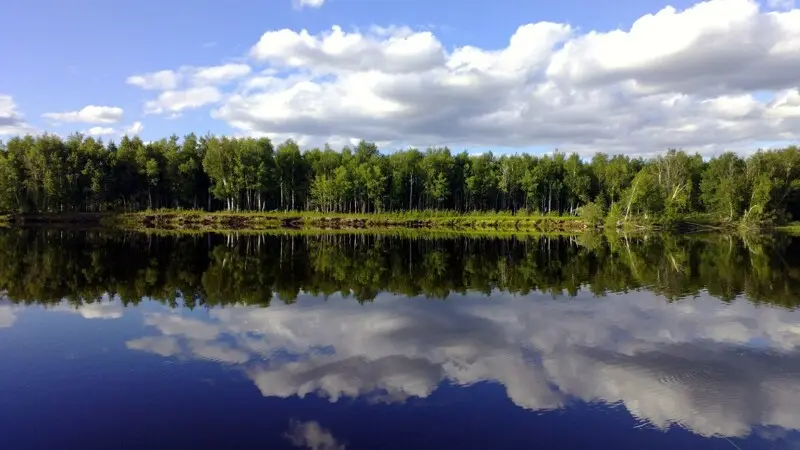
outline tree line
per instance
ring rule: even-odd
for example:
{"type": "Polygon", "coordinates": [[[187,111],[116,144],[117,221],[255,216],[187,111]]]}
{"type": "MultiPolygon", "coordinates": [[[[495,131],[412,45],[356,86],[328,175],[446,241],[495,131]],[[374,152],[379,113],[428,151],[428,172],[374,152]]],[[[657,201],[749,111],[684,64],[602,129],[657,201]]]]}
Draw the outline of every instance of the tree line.
{"type": "Polygon", "coordinates": [[[347,234],[309,235],[182,235],[175,237],[148,235],[141,233],[119,234],[57,230],[12,229],[0,232],[0,295],[14,302],[54,304],[66,299],[76,305],[98,301],[108,295],[136,305],[147,297],[174,306],[268,305],[275,300],[292,303],[302,294],[325,296],[338,294],[368,303],[382,292],[442,299],[454,294],[482,293],[488,297],[499,291],[523,295],[536,291],[571,297],[586,288],[598,296],[645,288],[672,301],[708,294],[728,302],[744,295],[751,301],[793,307],[800,305],[800,271],[800,241],[786,236],[758,241],[723,235],[671,235],[629,238],[615,234],[588,233],[573,238],[405,238],[388,235],[347,234]]]}
{"type": "Polygon", "coordinates": [[[721,220],[784,221],[800,219],[800,147],[755,152],[746,158],[730,152],[709,159],[674,149],[649,159],[598,153],[588,160],[558,151],[539,156],[529,154],[509,155],[454,153],[447,147],[380,152],[375,144],[364,141],[337,151],[328,146],[303,151],[292,139],[275,146],[269,139],[190,135],[145,142],[138,137],[125,136],[117,144],[74,133],[65,139],[52,134],[11,138],[0,146],[0,212],[79,212],[132,211],[157,208],[183,208],[238,211],[311,210],[326,212],[364,213],[426,209],[460,211],[521,211],[561,215],[582,213],[594,221],[603,218],[676,218],[697,213],[709,214],[721,220]]]}

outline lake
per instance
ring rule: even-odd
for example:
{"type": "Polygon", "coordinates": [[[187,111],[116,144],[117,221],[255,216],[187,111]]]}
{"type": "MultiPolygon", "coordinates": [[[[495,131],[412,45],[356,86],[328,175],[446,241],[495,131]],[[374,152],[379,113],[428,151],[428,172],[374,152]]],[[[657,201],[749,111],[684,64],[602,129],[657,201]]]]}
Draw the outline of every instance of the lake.
{"type": "Polygon", "coordinates": [[[493,238],[401,233],[387,234],[154,235],[57,229],[4,229],[0,239],[0,449],[222,448],[297,449],[643,449],[800,449],[800,238],[781,236],[742,239],[723,235],[530,237],[493,238]]]}

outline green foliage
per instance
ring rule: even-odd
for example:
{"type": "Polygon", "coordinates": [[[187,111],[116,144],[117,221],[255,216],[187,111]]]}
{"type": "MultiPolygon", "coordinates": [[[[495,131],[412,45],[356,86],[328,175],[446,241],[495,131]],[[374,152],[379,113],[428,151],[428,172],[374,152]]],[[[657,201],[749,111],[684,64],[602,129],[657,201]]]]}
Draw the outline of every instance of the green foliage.
{"type": "Polygon", "coordinates": [[[291,139],[276,146],[268,139],[186,135],[144,143],[139,137],[123,136],[118,145],[75,134],[65,139],[49,134],[11,138],[0,150],[0,213],[35,212],[51,213],[121,211],[169,208],[238,211],[309,211],[363,214],[419,210],[526,212],[549,216],[573,216],[598,208],[609,213],[605,223],[616,225],[678,222],[701,213],[719,222],[759,225],[764,223],[800,220],[800,151],[797,147],[757,152],[745,160],[729,152],[705,161],[699,156],[674,149],[648,160],[599,153],[589,161],[557,151],[539,156],[527,154],[497,157],[490,152],[472,156],[465,152],[453,155],[448,147],[400,150],[387,155],[379,152],[375,144],[363,140],[354,147],[303,150],[291,139]]]}
{"type": "Polygon", "coordinates": [[[723,217],[729,222],[741,216],[745,204],[747,191],[746,162],[733,153],[726,153],[709,162],[702,174],[701,191],[701,197],[706,210],[713,213],[719,217],[723,217]]]}
{"type": "Polygon", "coordinates": [[[605,213],[601,204],[596,202],[592,202],[582,206],[578,209],[579,215],[586,224],[590,226],[595,226],[602,225],[604,221],[605,213]]]}
{"type": "Polygon", "coordinates": [[[577,295],[581,289],[600,295],[645,287],[671,302],[705,293],[729,302],[744,294],[752,301],[797,307],[800,297],[800,272],[788,268],[800,266],[800,256],[788,238],[761,240],[739,239],[723,235],[661,235],[639,236],[584,234],[580,238],[544,236],[483,237],[479,239],[416,234],[323,234],[303,235],[288,233],[245,235],[167,236],[55,230],[12,229],[0,231],[0,289],[11,302],[53,304],[66,300],[75,305],[98,301],[107,295],[119,297],[124,303],[137,303],[148,297],[169,305],[212,306],[243,304],[269,306],[272,301],[294,302],[301,291],[313,295],[340,294],[363,302],[373,300],[381,290],[403,295],[444,298],[453,293],[502,291],[521,295],[536,290],[561,295],[577,295]]]}
{"type": "Polygon", "coordinates": [[[659,188],[657,170],[655,166],[648,166],[641,169],[632,180],[630,185],[623,194],[624,208],[620,207],[620,212],[624,214],[624,219],[627,220],[633,215],[648,218],[653,215],[656,215],[665,211],[665,190],[659,188]]]}
{"type": "Polygon", "coordinates": [[[604,227],[610,229],[616,229],[620,223],[623,216],[623,212],[622,208],[619,203],[613,203],[606,216],[604,227]]]}

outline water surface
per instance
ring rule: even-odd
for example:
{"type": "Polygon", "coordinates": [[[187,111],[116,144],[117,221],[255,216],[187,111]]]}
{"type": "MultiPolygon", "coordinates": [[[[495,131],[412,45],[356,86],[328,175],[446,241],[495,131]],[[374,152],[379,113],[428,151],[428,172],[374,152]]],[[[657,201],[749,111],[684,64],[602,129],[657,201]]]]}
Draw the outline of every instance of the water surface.
{"type": "Polygon", "coordinates": [[[52,230],[4,230],[0,234],[0,354],[0,448],[270,448],[342,449],[665,448],[800,448],[800,290],[800,240],[788,237],[742,240],[723,236],[532,238],[407,238],[369,235],[157,236],[52,230]]]}

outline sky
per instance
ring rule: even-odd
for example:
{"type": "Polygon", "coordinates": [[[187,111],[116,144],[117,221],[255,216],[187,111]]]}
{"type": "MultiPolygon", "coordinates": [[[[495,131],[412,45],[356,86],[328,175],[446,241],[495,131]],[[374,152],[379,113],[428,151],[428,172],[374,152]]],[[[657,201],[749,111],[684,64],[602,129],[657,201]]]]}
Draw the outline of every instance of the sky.
{"type": "Polygon", "coordinates": [[[5,0],[0,35],[0,140],[27,133],[53,132],[62,135],[77,131],[111,140],[138,133],[145,141],[194,132],[297,140],[305,148],[329,143],[337,149],[364,139],[378,143],[381,150],[447,145],[456,150],[511,152],[560,150],[588,155],[598,151],[647,156],[674,147],[709,155],[729,150],[747,153],[758,147],[797,142],[800,127],[800,11],[791,0],[710,0],[705,2],[644,0],[562,0],[555,2],[524,0],[463,1],[449,0],[237,0],[226,2],[207,0],[5,0]]]}

